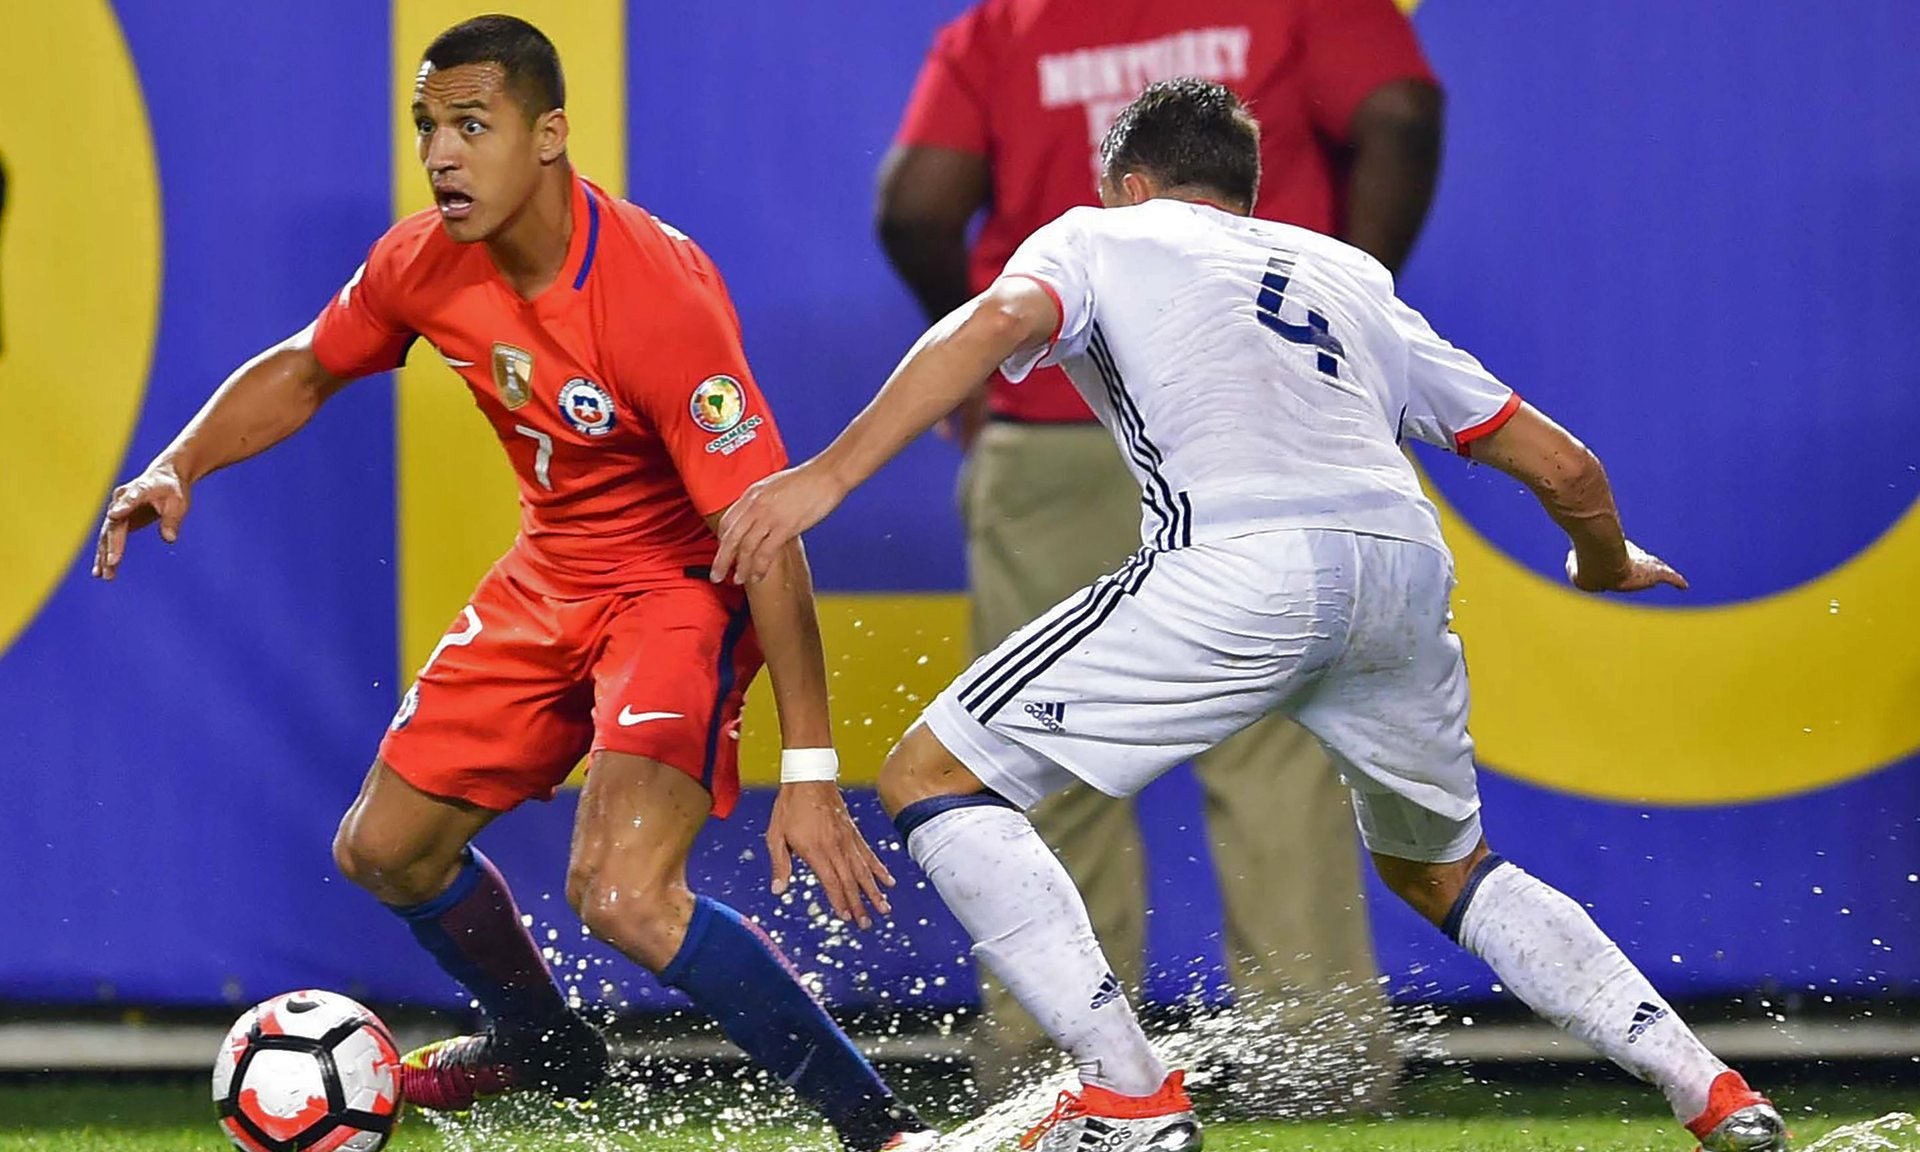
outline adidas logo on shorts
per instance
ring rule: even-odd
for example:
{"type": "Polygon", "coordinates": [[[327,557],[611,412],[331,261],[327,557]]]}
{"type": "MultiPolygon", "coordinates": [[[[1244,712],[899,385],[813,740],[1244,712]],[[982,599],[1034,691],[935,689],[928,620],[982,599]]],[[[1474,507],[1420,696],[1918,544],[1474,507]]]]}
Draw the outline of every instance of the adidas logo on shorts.
{"type": "Polygon", "coordinates": [[[1056,702],[1034,702],[1025,705],[1025,711],[1034,718],[1045,728],[1051,732],[1058,733],[1064,732],[1065,703],[1056,702]]]}
{"type": "Polygon", "coordinates": [[[1116,976],[1109,971],[1104,977],[1089,1003],[1090,1010],[1098,1010],[1122,998],[1124,991],[1116,976]]]}
{"type": "Polygon", "coordinates": [[[1641,1002],[1636,1008],[1627,1035],[1628,1044],[1634,1044],[1650,1027],[1661,1019],[1669,1015],[1669,1009],[1649,1002],[1641,1002]]]}

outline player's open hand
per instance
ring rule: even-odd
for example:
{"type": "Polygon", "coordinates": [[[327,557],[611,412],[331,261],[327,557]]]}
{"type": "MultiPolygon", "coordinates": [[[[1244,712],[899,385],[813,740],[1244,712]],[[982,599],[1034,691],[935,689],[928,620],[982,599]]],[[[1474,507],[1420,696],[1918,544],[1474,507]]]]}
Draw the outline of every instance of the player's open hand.
{"type": "Polygon", "coordinates": [[[772,860],[772,891],[777,895],[785,894],[791,881],[793,856],[797,855],[817,874],[836,917],[858,924],[863,930],[872,926],[867,905],[883,917],[892,914],[884,890],[895,885],[895,879],[873,851],[853,821],[838,787],[834,782],[805,782],[782,785],[778,794],[766,837],[772,860]]]}
{"type": "Polygon", "coordinates": [[[1638,592],[1663,584],[1684,590],[1689,586],[1684,576],[1658,557],[1627,540],[1627,559],[1625,565],[1606,571],[1595,571],[1580,563],[1577,553],[1570,551],[1566,560],[1566,576],[1574,586],[1588,592],[1638,592]]]}
{"type": "Polygon", "coordinates": [[[177,540],[180,525],[189,508],[188,490],[171,466],[161,465],[147,470],[133,480],[114,490],[99,533],[92,573],[97,578],[112,580],[123,557],[128,534],[158,521],[161,537],[170,544],[177,540]]]}
{"type": "Polygon", "coordinates": [[[731,573],[734,583],[743,585],[764,578],[772,569],[785,546],[827,516],[845,496],[847,490],[814,461],[776,473],[751,486],[724,514],[718,528],[720,543],[710,574],[715,583],[723,583],[731,573]]]}

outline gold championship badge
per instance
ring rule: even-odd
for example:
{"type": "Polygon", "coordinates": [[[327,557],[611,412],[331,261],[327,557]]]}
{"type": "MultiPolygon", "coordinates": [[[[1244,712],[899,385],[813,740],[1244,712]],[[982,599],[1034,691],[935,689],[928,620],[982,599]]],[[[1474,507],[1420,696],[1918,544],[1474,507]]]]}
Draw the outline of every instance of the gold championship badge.
{"type": "Polygon", "coordinates": [[[507,409],[516,410],[527,404],[532,397],[531,386],[533,359],[531,353],[507,344],[495,343],[492,349],[492,372],[499,397],[507,409]]]}

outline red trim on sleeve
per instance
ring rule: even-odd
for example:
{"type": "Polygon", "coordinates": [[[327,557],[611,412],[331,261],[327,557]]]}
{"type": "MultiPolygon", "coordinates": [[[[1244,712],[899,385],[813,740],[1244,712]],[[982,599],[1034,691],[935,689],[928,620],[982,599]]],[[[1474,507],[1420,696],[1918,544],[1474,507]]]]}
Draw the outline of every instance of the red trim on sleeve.
{"type": "Polygon", "coordinates": [[[1470,455],[1469,449],[1472,443],[1500,429],[1517,413],[1523,401],[1518,393],[1512,393],[1496,413],[1479,423],[1456,433],[1454,437],[1455,452],[1463,456],[1470,455]]]}
{"type": "Polygon", "coordinates": [[[1056,306],[1058,317],[1054,331],[1048,341],[1049,347],[1057,344],[1062,333],[1066,316],[1062,298],[1056,287],[1039,276],[1031,273],[1019,272],[1005,273],[1006,277],[1027,279],[1041,288],[1052,300],[1056,306]]]}

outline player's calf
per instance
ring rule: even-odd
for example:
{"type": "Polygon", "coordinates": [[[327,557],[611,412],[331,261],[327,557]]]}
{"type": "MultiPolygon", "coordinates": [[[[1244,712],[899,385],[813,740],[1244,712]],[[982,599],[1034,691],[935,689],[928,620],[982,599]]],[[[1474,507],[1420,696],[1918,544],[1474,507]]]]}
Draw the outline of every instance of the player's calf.
{"type": "Polygon", "coordinates": [[[473,806],[430,796],[415,789],[384,763],[376,763],[354,805],[343,820],[333,850],[343,873],[373,894],[408,925],[417,942],[478,1001],[490,1022],[508,1028],[547,1029],[567,1015],[566,1007],[499,871],[467,841],[495,815],[473,806]]]}
{"type": "Polygon", "coordinates": [[[1164,1083],[1168,1072],[1151,1049],[1093,933],[1086,907],[1060,860],[1041,839],[1026,816],[1005,798],[988,789],[942,745],[927,726],[917,723],[895,749],[881,775],[882,796],[909,851],[976,944],[974,950],[1057,1045],[1071,1055],[1090,1089],[1127,1096],[1150,1096],[1164,1083]]]}
{"type": "Polygon", "coordinates": [[[710,799],[697,780],[645,757],[603,752],[597,756],[581,801],[580,822],[569,878],[569,896],[588,928],[658,974],[662,983],[686,993],[696,1008],[715,1019],[729,1039],[823,1113],[851,1152],[913,1147],[926,1126],[897,1098],[801,981],[797,971],[763,930],[728,906],[691,893],[685,886],[685,861],[695,833],[706,816],[710,799]]]}
{"type": "Polygon", "coordinates": [[[657,974],[667,968],[679,951],[695,911],[695,899],[686,882],[686,863],[695,838],[710,812],[711,797],[699,781],[669,765],[648,757],[602,750],[595,755],[581,799],[566,886],[568,901],[590,932],[657,974]]]}
{"type": "Polygon", "coordinates": [[[1787,1147],[1777,1113],[1706,1048],[1647,980],[1576,902],[1493,853],[1482,843],[1467,858],[1449,863],[1428,863],[1375,856],[1383,881],[1462,947],[1485,960],[1508,988],[1539,1015],[1580,1038],[1631,1073],[1661,1088],[1676,1117],[1715,1151],[1770,1152],[1787,1147]]]}

